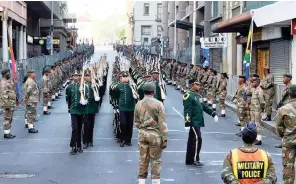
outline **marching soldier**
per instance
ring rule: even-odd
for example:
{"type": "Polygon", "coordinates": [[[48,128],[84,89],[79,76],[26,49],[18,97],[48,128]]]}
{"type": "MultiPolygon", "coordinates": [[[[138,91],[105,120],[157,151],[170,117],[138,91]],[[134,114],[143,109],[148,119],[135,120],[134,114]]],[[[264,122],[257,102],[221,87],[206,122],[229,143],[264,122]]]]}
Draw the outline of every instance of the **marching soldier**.
{"type": "Polygon", "coordinates": [[[146,83],[151,81],[151,75],[147,74],[148,75],[145,75],[142,81],[138,84],[136,85],[138,85],[137,89],[138,89],[139,98],[141,101],[144,97],[144,90],[143,88],[146,83]]]}
{"type": "Polygon", "coordinates": [[[238,88],[233,99],[233,100],[237,107],[237,114],[239,121],[239,122],[241,125],[242,126],[240,132],[236,134],[237,136],[241,137],[242,134],[241,133],[246,124],[247,120],[246,109],[247,96],[246,92],[247,88],[246,83],[246,77],[241,75],[240,77],[239,75],[238,88]]]}
{"type": "Polygon", "coordinates": [[[196,73],[195,74],[195,78],[194,78],[197,82],[201,82],[202,75],[200,74],[202,74],[200,65],[197,65],[195,66],[196,70],[195,68],[196,73]]]}
{"type": "Polygon", "coordinates": [[[9,139],[15,138],[16,136],[12,134],[11,133],[10,131],[13,118],[14,107],[17,105],[18,105],[18,100],[16,96],[15,87],[14,89],[15,84],[13,84],[10,80],[10,70],[8,69],[3,69],[1,73],[2,74],[2,78],[0,86],[0,106],[4,111],[3,119],[4,117],[3,124],[4,138],[9,139]]]}
{"type": "Polygon", "coordinates": [[[40,96],[38,87],[34,80],[36,76],[34,70],[30,70],[27,72],[28,78],[25,84],[24,99],[23,101],[27,104],[26,105],[27,117],[26,117],[28,125],[28,132],[31,133],[38,133],[38,130],[34,128],[34,120],[36,116],[36,110],[38,102],[39,102],[40,96]]]}
{"type": "Polygon", "coordinates": [[[120,78],[120,83],[116,85],[115,91],[117,100],[119,104],[118,105],[120,113],[120,125],[121,133],[120,142],[121,142],[120,146],[123,147],[126,145],[128,146],[132,146],[131,140],[132,138],[133,126],[133,122],[135,103],[136,97],[134,93],[136,93],[136,89],[133,89],[133,87],[129,85],[129,80],[133,80],[129,78],[128,72],[123,72],[121,77],[120,78]]]}
{"type": "Polygon", "coordinates": [[[174,60],[171,73],[172,75],[172,81],[173,79],[172,85],[176,85],[177,83],[176,84],[177,76],[177,70],[179,65],[177,61],[176,63],[176,60],[174,60]]]}
{"type": "Polygon", "coordinates": [[[255,145],[261,145],[262,143],[262,125],[261,118],[262,120],[262,115],[261,115],[265,106],[264,96],[262,88],[260,86],[260,78],[253,77],[253,87],[254,87],[252,91],[251,104],[250,110],[251,114],[251,121],[255,122],[257,125],[257,129],[258,133],[256,143],[255,141],[255,145]]]}
{"type": "Polygon", "coordinates": [[[77,152],[82,153],[83,151],[81,147],[81,137],[83,121],[83,116],[85,112],[85,106],[80,103],[82,94],[81,95],[79,79],[81,75],[81,73],[77,70],[76,69],[72,75],[73,81],[73,83],[69,84],[67,88],[66,89],[66,101],[68,105],[68,112],[70,113],[71,117],[71,122],[72,132],[70,144],[71,149],[70,154],[73,155],[77,154],[77,152]]]}
{"type": "Polygon", "coordinates": [[[181,92],[183,94],[185,94],[186,90],[186,82],[187,68],[187,64],[185,63],[183,63],[183,66],[180,72],[180,78],[181,92]]]}
{"type": "Polygon", "coordinates": [[[50,91],[48,90],[50,90],[49,77],[48,77],[50,70],[48,67],[45,67],[43,71],[43,76],[42,80],[43,84],[43,113],[44,115],[48,115],[52,114],[48,111],[48,104],[49,106],[48,102],[50,101],[50,94],[49,96],[50,91]]]}
{"type": "Polygon", "coordinates": [[[207,83],[209,76],[207,70],[208,72],[208,68],[206,67],[202,69],[201,74],[200,81],[201,87],[200,94],[202,95],[203,99],[204,102],[207,103],[207,83]]]}
{"type": "Polygon", "coordinates": [[[218,92],[215,94],[217,94],[219,98],[219,102],[221,113],[221,117],[225,117],[226,115],[225,116],[226,109],[225,102],[227,95],[227,82],[228,78],[227,73],[221,73],[221,77],[217,88],[218,88],[216,92],[218,92]]]}
{"type": "MultiPolygon", "coordinates": [[[[25,77],[23,79],[22,83],[23,83],[22,87],[22,91],[26,91],[25,86],[26,80],[27,82],[28,77],[26,74],[25,77]]],[[[27,113],[26,107],[25,109],[24,117],[25,121],[25,128],[28,128],[27,113]]],[[[25,108],[26,106],[26,102],[23,101],[25,108]]]]}
{"type": "Polygon", "coordinates": [[[161,86],[161,81],[159,81],[160,77],[159,76],[159,72],[157,71],[153,71],[152,74],[152,78],[155,83],[156,87],[156,92],[154,97],[158,100],[162,102],[163,104],[164,98],[162,97],[162,93],[163,93],[165,89],[164,90],[162,84],[161,86]]]}
{"type": "MultiPolygon", "coordinates": [[[[244,144],[240,147],[231,151],[225,157],[221,174],[221,177],[224,183],[231,184],[247,183],[258,184],[262,184],[266,183],[271,184],[277,184],[277,178],[274,164],[270,155],[265,151],[257,148],[253,145],[256,140],[257,134],[256,123],[252,122],[248,122],[242,132],[242,139],[244,144]]],[[[288,176],[290,178],[294,172],[290,172],[288,176]]]]}
{"type": "Polygon", "coordinates": [[[289,86],[289,93],[290,101],[285,105],[281,108],[279,109],[278,114],[276,120],[276,130],[278,134],[282,139],[282,152],[283,178],[284,184],[294,184],[295,176],[295,169],[294,171],[296,145],[295,141],[296,135],[296,118],[295,120],[296,114],[296,85],[293,84],[289,86]]]}
{"type": "Polygon", "coordinates": [[[203,111],[212,116],[213,117],[215,122],[219,121],[218,120],[218,117],[215,111],[212,110],[207,104],[203,102],[202,96],[198,93],[200,89],[200,83],[190,79],[189,83],[190,87],[190,91],[187,92],[183,97],[184,114],[185,120],[185,130],[190,132],[189,133],[187,145],[186,160],[186,165],[188,165],[203,166],[203,165],[200,161],[200,159],[199,154],[201,149],[202,143],[201,131],[201,127],[204,127],[204,124],[203,111]]]}
{"type": "Polygon", "coordinates": [[[272,74],[271,75],[270,70],[268,67],[264,67],[264,74],[265,76],[261,83],[261,87],[263,90],[264,97],[265,103],[265,107],[266,119],[265,117],[264,121],[271,121],[271,117],[273,101],[275,93],[274,84],[274,78],[272,74]]]}
{"type": "Polygon", "coordinates": [[[192,80],[196,79],[195,74],[196,76],[196,71],[193,64],[191,64],[190,67],[189,72],[186,78],[186,79],[191,80],[192,80]]]}
{"type": "Polygon", "coordinates": [[[88,102],[85,106],[84,122],[84,126],[83,143],[84,144],[83,149],[87,149],[89,147],[93,147],[93,132],[95,120],[95,115],[98,111],[98,100],[100,99],[96,99],[95,96],[97,96],[97,93],[94,88],[94,84],[92,84],[91,79],[91,72],[88,68],[88,70],[85,70],[85,75],[84,73],[85,80],[84,89],[85,97],[88,102]]]}
{"type": "Polygon", "coordinates": [[[156,90],[156,85],[152,82],[147,82],[144,86],[144,91],[145,95],[144,99],[138,102],[135,108],[135,124],[139,131],[138,140],[140,155],[139,173],[138,176],[139,180],[139,184],[144,184],[148,174],[148,170],[149,162],[151,163],[151,176],[153,184],[160,184],[161,157],[162,150],[166,148],[167,144],[168,130],[167,125],[165,121],[165,110],[163,104],[154,98],[153,97],[156,90]]]}

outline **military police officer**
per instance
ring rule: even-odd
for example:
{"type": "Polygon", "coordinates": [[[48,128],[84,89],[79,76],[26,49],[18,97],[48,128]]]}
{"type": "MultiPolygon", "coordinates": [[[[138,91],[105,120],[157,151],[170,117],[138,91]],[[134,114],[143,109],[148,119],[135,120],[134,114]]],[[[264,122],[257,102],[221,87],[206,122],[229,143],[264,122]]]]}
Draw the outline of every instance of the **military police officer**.
{"type": "Polygon", "coordinates": [[[256,141],[257,135],[256,122],[248,122],[242,132],[242,139],[244,143],[240,148],[234,149],[229,153],[225,157],[221,174],[221,177],[224,183],[231,184],[249,183],[256,184],[266,184],[264,183],[273,184],[277,184],[277,178],[274,164],[270,155],[265,151],[257,148],[252,144],[256,141]]]}

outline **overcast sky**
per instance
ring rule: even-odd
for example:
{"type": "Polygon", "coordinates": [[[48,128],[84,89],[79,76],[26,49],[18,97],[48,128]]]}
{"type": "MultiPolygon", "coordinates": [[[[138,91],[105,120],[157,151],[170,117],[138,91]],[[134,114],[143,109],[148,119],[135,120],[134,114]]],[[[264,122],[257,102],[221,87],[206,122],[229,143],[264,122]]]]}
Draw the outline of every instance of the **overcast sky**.
{"type": "Polygon", "coordinates": [[[117,13],[124,13],[125,11],[125,0],[69,0],[68,3],[68,7],[69,13],[77,13],[75,14],[80,15],[87,14],[84,12],[88,12],[95,19],[104,19],[109,15],[111,15],[117,13]]]}

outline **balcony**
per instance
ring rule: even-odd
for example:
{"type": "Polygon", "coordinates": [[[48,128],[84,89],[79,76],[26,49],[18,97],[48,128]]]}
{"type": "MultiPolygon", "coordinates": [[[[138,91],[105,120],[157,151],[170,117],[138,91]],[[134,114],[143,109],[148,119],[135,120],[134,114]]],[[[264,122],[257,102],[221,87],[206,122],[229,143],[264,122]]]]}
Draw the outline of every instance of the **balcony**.
{"type": "Polygon", "coordinates": [[[250,12],[250,10],[255,9],[257,9],[263,7],[267,5],[273,4],[274,3],[278,1],[243,1],[242,4],[243,7],[242,8],[243,13],[248,12],[250,12]]]}
{"type": "Polygon", "coordinates": [[[6,7],[8,9],[8,13],[7,15],[13,19],[24,25],[26,25],[27,15],[27,4],[22,1],[0,1],[0,7],[6,7]]]}
{"type": "MultiPolygon", "coordinates": [[[[52,1],[25,1],[27,4],[28,9],[35,12],[40,18],[49,19],[51,18],[52,1]]],[[[67,8],[60,2],[62,1],[53,1],[53,15],[54,19],[61,19],[62,17],[62,12],[64,8],[67,8]]]]}
{"type": "Polygon", "coordinates": [[[158,22],[162,22],[162,16],[160,15],[155,15],[155,21],[158,22]]]}
{"type": "Polygon", "coordinates": [[[186,10],[186,16],[192,13],[193,9],[193,5],[191,4],[189,4],[186,8],[185,12],[186,10]]]}

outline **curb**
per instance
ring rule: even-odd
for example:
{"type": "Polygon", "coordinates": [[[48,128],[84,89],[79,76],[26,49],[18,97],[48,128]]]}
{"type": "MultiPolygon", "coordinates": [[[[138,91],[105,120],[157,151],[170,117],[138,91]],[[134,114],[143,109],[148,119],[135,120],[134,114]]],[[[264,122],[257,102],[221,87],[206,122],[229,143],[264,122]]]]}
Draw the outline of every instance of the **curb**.
{"type": "MultiPolygon", "coordinates": [[[[262,121],[262,126],[268,130],[275,134],[277,134],[276,129],[275,122],[273,121],[268,121],[270,122],[264,121],[262,121]]],[[[228,101],[225,101],[225,105],[231,110],[235,112],[236,112],[236,106],[232,103],[228,101]]]]}

